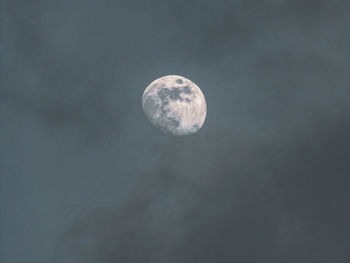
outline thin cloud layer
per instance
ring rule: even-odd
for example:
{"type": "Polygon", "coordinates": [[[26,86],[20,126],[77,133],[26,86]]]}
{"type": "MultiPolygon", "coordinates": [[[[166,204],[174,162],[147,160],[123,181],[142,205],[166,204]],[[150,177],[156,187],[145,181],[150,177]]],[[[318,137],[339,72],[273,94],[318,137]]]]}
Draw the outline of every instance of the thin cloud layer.
{"type": "Polygon", "coordinates": [[[263,1],[90,1],[10,0],[1,3],[1,24],[0,118],[2,125],[0,131],[0,192],[1,222],[0,261],[10,263],[24,262],[184,262],[349,262],[349,251],[348,167],[349,145],[349,37],[349,4],[346,0],[326,1],[277,0],[263,1]],[[147,85],[157,78],[171,74],[183,75],[198,84],[207,99],[208,112],[206,121],[197,135],[184,138],[172,138],[161,133],[146,120],[141,107],[141,96],[147,85]]]}

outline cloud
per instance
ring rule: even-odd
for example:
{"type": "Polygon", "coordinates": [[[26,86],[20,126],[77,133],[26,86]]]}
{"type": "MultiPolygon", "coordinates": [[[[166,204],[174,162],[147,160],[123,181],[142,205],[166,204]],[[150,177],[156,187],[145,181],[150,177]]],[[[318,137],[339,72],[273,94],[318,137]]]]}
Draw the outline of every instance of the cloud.
{"type": "Polygon", "coordinates": [[[347,237],[349,233],[345,226],[350,217],[347,207],[348,194],[346,188],[348,166],[346,160],[349,153],[349,143],[344,135],[350,131],[350,126],[341,122],[331,128],[327,126],[328,118],[310,126],[311,137],[304,136],[281,136],[270,143],[254,141],[242,135],[233,134],[230,130],[216,132],[212,134],[204,133],[184,139],[176,139],[156,150],[160,158],[154,169],[142,175],[134,189],[130,192],[122,208],[98,210],[77,219],[63,235],[59,245],[64,248],[60,256],[83,262],[211,262],[242,261],[253,262],[259,260],[266,262],[312,262],[327,261],[337,258],[337,262],[342,262],[350,256],[346,249],[349,244],[347,237]]]}
{"type": "Polygon", "coordinates": [[[346,1],[303,1],[299,0],[241,1],[80,1],[39,1],[12,0],[4,2],[1,15],[2,36],[1,47],[2,59],[0,96],[1,138],[1,205],[6,208],[1,225],[4,231],[2,260],[8,262],[50,262],[54,247],[56,262],[232,262],[349,262],[349,231],[348,186],[349,127],[348,50],[346,1]],[[168,74],[184,75],[199,85],[206,97],[208,108],[207,120],[198,135],[179,139],[166,137],[149,124],[141,110],[141,95],[147,85],[155,79],[168,74]]]}

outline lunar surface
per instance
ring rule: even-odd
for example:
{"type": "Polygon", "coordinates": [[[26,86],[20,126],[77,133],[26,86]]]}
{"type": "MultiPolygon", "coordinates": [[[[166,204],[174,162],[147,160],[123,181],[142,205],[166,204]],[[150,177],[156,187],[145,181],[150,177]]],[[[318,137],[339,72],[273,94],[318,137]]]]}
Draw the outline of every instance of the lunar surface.
{"type": "Polygon", "coordinates": [[[193,82],[185,77],[174,75],[169,75],[157,79],[150,84],[145,90],[142,97],[142,102],[143,110],[147,118],[157,127],[164,132],[172,135],[179,136],[192,134],[198,132],[205,120],[207,109],[205,98],[199,87],[193,82]]]}

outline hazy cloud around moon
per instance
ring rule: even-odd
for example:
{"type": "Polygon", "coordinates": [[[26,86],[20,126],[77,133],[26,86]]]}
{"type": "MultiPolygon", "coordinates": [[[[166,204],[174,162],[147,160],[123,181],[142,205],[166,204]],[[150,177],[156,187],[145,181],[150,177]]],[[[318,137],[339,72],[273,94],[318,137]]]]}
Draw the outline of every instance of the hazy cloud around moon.
{"type": "Polygon", "coordinates": [[[1,42],[0,97],[0,206],[1,222],[0,261],[8,263],[28,262],[81,263],[149,262],[158,263],[266,262],[271,263],[350,263],[349,238],[349,149],[350,84],[349,65],[349,0],[257,0],[215,1],[181,0],[177,1],[91,0],[3,0],[0,9],[1,42]],[[203,128],[195,136],[175,137],[159,133],[145,117],[139,100],[144,89],[156,75],[163,76],[176,73],[188,77],[199,85],[211,108],[203,128]]]}

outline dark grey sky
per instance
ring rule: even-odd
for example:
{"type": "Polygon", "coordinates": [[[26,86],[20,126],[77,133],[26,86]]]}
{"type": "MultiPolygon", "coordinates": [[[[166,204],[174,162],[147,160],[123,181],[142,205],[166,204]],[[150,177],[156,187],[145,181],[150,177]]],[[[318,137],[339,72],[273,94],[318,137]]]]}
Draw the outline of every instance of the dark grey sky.
{"type": "Polygon", "coordinates": [[[350,150],[349,3],[345,0],[277,0],[187,1],[37,0],[2,0],[1,5],[0,168],[1,240],[0,261],[5,263],[113,263],[117,262],[188,263],[230,262],[338,263],[350,261],[350,150]],[[141,110],[141,93],[152,80],[167,74],[182,75],[194,81],[202,90],[208,102],[207,120],[198,134],[184,138],[174,138],[162,134],[147,121],[141,110]]]}

